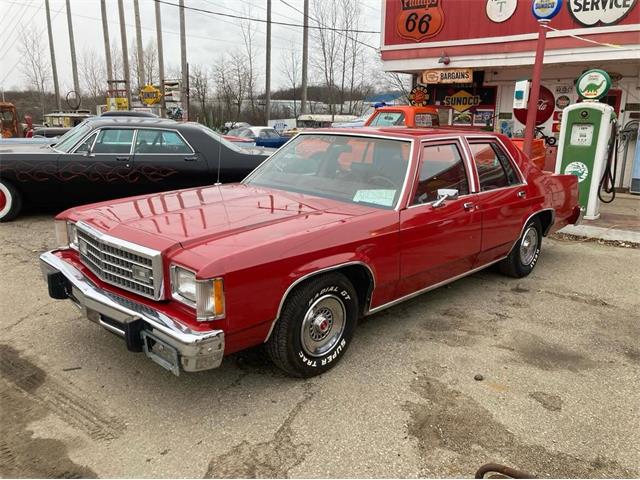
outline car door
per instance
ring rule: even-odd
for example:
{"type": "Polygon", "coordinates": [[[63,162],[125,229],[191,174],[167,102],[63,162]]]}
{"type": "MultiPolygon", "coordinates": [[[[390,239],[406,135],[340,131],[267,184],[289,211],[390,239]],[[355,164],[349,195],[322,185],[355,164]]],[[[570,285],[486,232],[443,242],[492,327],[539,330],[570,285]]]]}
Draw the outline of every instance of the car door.
{"type": "Polygon", "coordinates": [[[476,209],[476,195],[473,191],[470,162],[460,139],[422,142],[418,176],[414,183],[409,206],[400,212],[400,261],[401,275],[398,296],[404,296],[437,284],[467,272],[473,268],[480,249],[481,235],[481,215],[476,209]],[[445,200],[439,207],[433,204],[438,198],[438,188],[458,190],[458,198],[445,200]]]}
{"type": "Polygon", "coordinates": [[[482,251],[478,259],[478,265],[483,265],[505,257],[509,252],[520,234],[525,220],[531,207],[531,199],[527,199],[527,189],[523,177],[506,151],[495,138],[468,138],[479,181],[479,190],[477,202],[478,211],[481,212],[483,225],[482,242],[482,251]]]}
{"type": "Polygon", "coordinates": [[[62,194],[71,195],[82,201],[97,201],[127,196],[135,194],[135,178],[131,177],[132,143],[134,130],[129,128],[103,128],[89,134],[71,153],[59,155],[59,176],[62,182],[62,194]]]}
{"type": "Polygon", "coordinates": [[[141,190],[146,193],[204,185],[210,183],[212,179],[205,158],[193,149],[181,134],[176,130],[148,128],[142,128],[137,131],[134,150],[133,173],[136,177],[141,190]]]}

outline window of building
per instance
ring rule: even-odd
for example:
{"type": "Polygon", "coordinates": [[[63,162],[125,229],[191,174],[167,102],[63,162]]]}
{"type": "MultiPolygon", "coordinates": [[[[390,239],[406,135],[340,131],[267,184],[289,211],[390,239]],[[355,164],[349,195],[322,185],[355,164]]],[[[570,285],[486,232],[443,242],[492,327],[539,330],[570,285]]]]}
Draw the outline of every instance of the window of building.
{"type": "Polygon", "coordinates": [[[469,187],[467,174],[458,144],[451,144],[428,145],[423,148],[422,159],[418,184],[412,204],[419,204],[428,203],[437,200],[437,189],[457,189],[459,195],[465,195],[469,193],[469,187]]]}
{"type": "Polygon", "coordinates": [[[521,183],[513,166],[504,152],[500,147],[493,142],[478,142],[470,145],[476,165],[480,182],[480,191],[485,191],[509,186],[521,183]]]}

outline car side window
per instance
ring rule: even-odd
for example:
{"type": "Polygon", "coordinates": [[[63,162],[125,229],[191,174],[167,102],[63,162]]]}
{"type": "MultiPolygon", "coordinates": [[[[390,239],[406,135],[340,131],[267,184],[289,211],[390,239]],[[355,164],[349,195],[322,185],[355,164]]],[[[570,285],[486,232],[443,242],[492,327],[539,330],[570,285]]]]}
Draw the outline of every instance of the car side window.
{"type": "Polygon", "coordinates": [[[493,142],[479,142],[470,144],[477,169],[480,182],[480,190],[485,191],[515,185],[521,183],[515,170],[504,151],[497,145],[493,142]]]}
{"type": "Polygon", "coordinates": [[[192,153],[191,149],[177,132],[167,130],[151,129],[139,129],[137,135],[135,149],[135,154],[183,154],[192,153]]]}
{"type": "Polygon", "coordinates": [[[95,133],[91,135],[85,140],[76,148],[75,153],[87,153],[91,151],[91,148],[95,140],[98,133],[95,133]]]}
{"type": "Polygon", "coordinates": [[[437,200],[437,190],[446,188],[458,190],[459,195],[469,194],[469,185],[466,171],[461,153],[457,144],[451,143],[449,144],[426,145],[423,149],[418,185],[412,203],[414,205],[428,203],[437,200]]]}
{"type": "Polygon", "coordinates": [[[97,154],[129,154],[133,137],[134,129],[102,129],[99,134],[93,149],[93,152],[97,154]]]}

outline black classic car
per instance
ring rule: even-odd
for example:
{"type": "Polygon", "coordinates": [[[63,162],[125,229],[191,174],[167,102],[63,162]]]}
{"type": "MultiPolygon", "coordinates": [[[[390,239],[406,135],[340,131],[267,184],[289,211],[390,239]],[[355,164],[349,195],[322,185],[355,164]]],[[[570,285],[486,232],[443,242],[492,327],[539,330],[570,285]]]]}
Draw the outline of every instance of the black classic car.
{"type": "Polygon", "coordinates": [[[94,117],[84,121],[55,142],[47,145],[8,145],[0,148],[0,221],[8,221],[17,216],[23,205],[59,208],[115,198],[202,185],[240,181],[271,154],[267,149],[243,149],[225,140],[211,129],[196,123],[183,123],[157,118],[111,117],[94,117]]]}

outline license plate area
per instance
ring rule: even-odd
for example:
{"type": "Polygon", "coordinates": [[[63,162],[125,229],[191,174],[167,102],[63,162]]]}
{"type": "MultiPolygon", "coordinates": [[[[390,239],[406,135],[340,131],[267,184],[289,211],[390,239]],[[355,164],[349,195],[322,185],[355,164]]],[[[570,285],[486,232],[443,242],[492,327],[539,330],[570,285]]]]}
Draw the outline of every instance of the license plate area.
{"type": "Polygon", "coordinates": [[[177,349],[165,342],[146,330],[142,330],[140,334],[143,350],[146,356],[159,365],[175,374],[177,377],[180,373],[179,362],[179,355],[177,349]]]}

